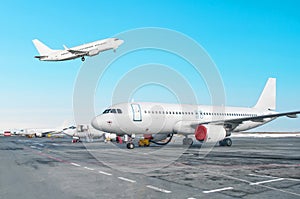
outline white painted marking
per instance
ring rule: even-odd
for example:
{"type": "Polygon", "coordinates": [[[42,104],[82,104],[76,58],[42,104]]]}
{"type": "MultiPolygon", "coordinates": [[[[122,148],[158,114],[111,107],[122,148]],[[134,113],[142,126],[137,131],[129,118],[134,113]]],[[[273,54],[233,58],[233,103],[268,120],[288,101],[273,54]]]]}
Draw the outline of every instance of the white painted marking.
{"type": "MultiPolygon", "coordinates": [[[[261,175],[253,174],[249,174],[247,175],[260,177],[275,178],[280,178],[278,177],[266,175],[261,175]]],[[[290,178],[284,178],[285,180],[296,181],[300,181],[300,179],[290,178]]]]}
{"type": "Polygon", "coordinates": [[[84,166],[85,169],[93,171],[94,169],[93,168],[85,167],[84,166]]]}
{"type": "Polygon", "coordinates": [[[197,198],[190,197],[188,198],[186,199],[195,199],[197,198]]]}
{"type": "Polygon", "coordinates": [[[290,178],[285,178],[286,180],[295,181],[299,182],[300,180],[300,179],[290,178]]]}
{"type": "Polygon", "coordinates": [[[263,181],[258,182],[254,183],[250,183],[250,185],[257,185],[271,182],[280,181],[285,179],[283,178],[279,178],[275,179],[263,181]]]}
{"type": "Polygon", "coordinates": [[[265,175],[251,174],[247,174],[250,176],[262,177],[271,178],[279,178],[277,177],[276,177],[265,175]]]}
{"type": "Polygon", "coordinates": [[[234,188],[232,187],[224,187],[226,188],[215,189],[213,190],[203,191],[203,193],[211,193],[223,191],[227,190],[231,190],[234,188]]]}
{"type": "Polygon", "coordinates": [[[101,174],[102,174],[106,175],[111,176],[112,174],[106,172],[100,171],[98,172],[101,174]]]}
{"type": "Polygon", "coordinates": [[[165,193],[171,193],[171,191],[159,188],[151,185],[147,185],[146,187],[151,189],[165,193]]]}
{"type": "Polygon", "coordinates": [[[30,147],[35,149],[36,148],[38,147],[34,146],[30,146],[30,147]]]}
{"type": "Polygon", "coordinates": [[[125,181],[133,183],[137,182],[136,181],[126,178],[122,177],[118,177],[119,179],[125,181]]]}
{"type": "Polygon", "coordinates": [[[78,164],[71,162],[73,163],[69,163],[75,166],[79,167],[82,166],[78,164]]]}

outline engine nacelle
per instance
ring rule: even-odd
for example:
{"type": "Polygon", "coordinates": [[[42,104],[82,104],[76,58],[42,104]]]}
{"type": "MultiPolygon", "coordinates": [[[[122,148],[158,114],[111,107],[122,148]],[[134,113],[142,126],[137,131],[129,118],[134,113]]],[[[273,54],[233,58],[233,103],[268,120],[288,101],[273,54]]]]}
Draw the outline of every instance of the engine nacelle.
{"type": "Polygon", "coordinates": [[[223,126],[217,125],[213,125],[209,124],[207,125],[198,125],[195,131],[195,137],[198,141],[209,142],[217,142],[223,140],[226,136],[226,131],[223,126]]]}
{"type": "Polygon", "coordinates": [[[99,51],[97,50],[91,50],[93,51],[89,51],[88,56],[94,56],[99,54],[99,51]]]}
{"type": "Polygon", "coordinates": [[[40,138],[44,136],[43,135],[41,132],[37,132],[36,131],[35,136],[40,138]]]}

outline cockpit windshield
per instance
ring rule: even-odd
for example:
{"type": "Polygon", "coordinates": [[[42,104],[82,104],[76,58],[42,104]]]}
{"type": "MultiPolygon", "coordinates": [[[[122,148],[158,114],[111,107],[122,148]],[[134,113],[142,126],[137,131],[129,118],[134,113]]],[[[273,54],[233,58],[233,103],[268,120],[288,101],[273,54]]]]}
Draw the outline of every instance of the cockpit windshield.
{"type": "Polygon", "coordinates": [[[122,114],[122,110],[120,109],[107,109],[102,113],[105,114],[109,113],[118,114],[122,114]]]}
{"type": "Polygon", "coordinates": [[[110,113],[111,109],[107,109],[102,113],[105,114],[110,113]]]}

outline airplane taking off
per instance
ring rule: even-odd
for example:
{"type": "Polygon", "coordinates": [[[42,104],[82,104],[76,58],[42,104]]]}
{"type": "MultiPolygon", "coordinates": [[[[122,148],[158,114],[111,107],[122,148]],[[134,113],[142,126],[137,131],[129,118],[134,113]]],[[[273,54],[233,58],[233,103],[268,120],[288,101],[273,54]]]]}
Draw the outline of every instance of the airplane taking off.
{"type": "MultiPolygon", "coordinates": [[[[201,142],[214,143],[219,142],[219,146],[231,146],[232,142],[229,137],[232,132],[236,132],[248,130],[262,125],[282,116],[286,116],[292,118],[296,118],[300,111],[287,112],[281,113],[275,112],[276,106],[276,78],[269,78],[260,97],[255,106],[251,108],[219,106],[210,106],[183,104],[170,104],[162,103],[142,102],[122,103],[113,105],[105,110],[102,114],[95,117],[91,123],[95,129],[110,133],[114,133],[119,136],[126,135],[133,137],[136,134],[144,134],[145,143],[151,142],[157,144],[164,145],[170,142],[174,134],[181,134],[185,136],[183,140],[183,145],[193,145],[193,139],[187,136],[194,135],[196,140],[201,142]],[[160,142],[168,138],[167,142],[160,142]]],[[[132,140],[127,143],[127,149],[135,148],[132,140]]]]}
{"type": "Polygon", "coordinates": [[[37,58],[42,61],[62,61],[74,59],[81,57],[81,61],[85,61],[85,56],[93,56],[97,55],[101,52],[112,49],[115,51],[124,41],[116,38],[108,38],[106,39],[97,41],[85,44],[71,48],[67,48],[64,44],[64,50],[55,50],[51,49],[37,39],[31,40],[34,44],[40,55],[33,57],[37,58]]]}

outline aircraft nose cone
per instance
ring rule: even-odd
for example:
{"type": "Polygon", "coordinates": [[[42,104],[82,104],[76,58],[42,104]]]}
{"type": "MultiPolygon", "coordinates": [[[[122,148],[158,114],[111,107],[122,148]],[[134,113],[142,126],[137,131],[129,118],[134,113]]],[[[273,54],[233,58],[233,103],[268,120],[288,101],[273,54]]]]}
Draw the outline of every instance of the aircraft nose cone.
{"type": "Polygon", "coordinates": [[[118,45],[120,45],[124,43],[124,40],[118,40],[118,45]]]}
{"type": "Polygon", "coordinates": [[[98,117],[94,117],[94,118],[91,123],[92,127],[96,129],[101,130],[100,120],[99,122],[98,117]]]}

